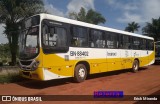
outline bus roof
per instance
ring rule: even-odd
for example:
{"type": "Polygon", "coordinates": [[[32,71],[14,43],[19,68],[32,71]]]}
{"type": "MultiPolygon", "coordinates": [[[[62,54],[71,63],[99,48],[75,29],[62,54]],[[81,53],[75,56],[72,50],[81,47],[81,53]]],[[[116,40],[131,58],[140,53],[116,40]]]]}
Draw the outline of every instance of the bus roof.
{"type": "Polygon", "coordinates": [[[79,21],[66,18],[53,15],[44,13],[40,13],[42,14],[37,14],[41,16],[41,20],[44,19],[48,19],[60,22],[67,23],[75,25],[87,27],[91,28],[98,29],[106,31],[118,33],[128,35],[139,37],[148,39],[155,40],[151,37],[150,37],[134,33],[124,31],[120,30],[107,27],[105,27],[97,25],[92,24],[79,21]]]}

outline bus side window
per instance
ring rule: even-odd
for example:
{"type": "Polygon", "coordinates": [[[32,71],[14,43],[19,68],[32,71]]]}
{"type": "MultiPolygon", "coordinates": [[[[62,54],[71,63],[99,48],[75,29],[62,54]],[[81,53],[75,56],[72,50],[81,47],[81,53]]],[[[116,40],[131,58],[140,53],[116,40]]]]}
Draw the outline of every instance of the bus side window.
{"type": "Polygon", "coordinates": [[[110,41],[111,39],[110,40],[111,36],[110,35],[107,31],[106,34],[106,48],[112,48],[110,47],[111,43],[110,41]]]}
{"type": "Polygon", "coordinates": [[[130,41],[129,49],[133,49],[132,40],[133,42],[133,37],[131,36],[129,36],[129,43],[130,41]]]}
{"type": "Polygon", "coordinates": [[[119,44],[118,37],[116,33],[113,33],[113,40],[114,44],[113,48],[117,49],[119,44]]]}
{"type": "Polygon", "coordinates": [[[43,35],[43,43],[42,43],[45,48],[48,47],[65,47],[67,43],[66,29],[62,27],[53,26],[43,25],[42,31],[43,35]]]}
{"type": "Polygon", "coordinates": [[[71,39],[71,45],[75,47],[87,47],[88,45],[88,37],[87,28],[83,27],[75,26],[71,26],[71,34],[72,38],[71,39]]]}
{"type": "Polygon", "coordinates": [[[119,44],[118,35],[112,32],[106,32],[106,39],[107,43],[106,41],[107,45],[106,43],[107,48],[115,49],[118,48],[119,44]]]}
{"type": "Polygon", "coordinates": [[[139,50],[140,48],[140,38],[136,37],[133,37],[133,49],[135,50],[139,50]]]}
{"type": "Polygon", "coordinates": [[[55,27],[54,39],[53,37],[54,40],[52,41],[55,41],[57,47],[65,47],[67,44],[67,32],[65,28],[61,27],[55,27]]]}
{"type": "Polygon", "coordinates": [[[90,29],[89,36],[89,45],[91,48],[95,47],[94,38],[93,34],[92,36],[92,31],[90,29]]]}
{"type": "Polygon", "coordinates": [[[90,47],[100,48],[104,48],[105,46],[105,39],[103,35],[104,35],[102,31],[97,30],[93,30],[93,28],[90,32],[90,47]]]}
{"type": "Polygon", "coordinates": [[[154,50],[154,42],[151,40],[147,40],[148,48],[148,50],[154,50]]]}
{"type": "Polygon", "coordinates": [[[123,45],[124,47],[122,48],[126,49],[130,49],[130,45],[129,36],[125,35],[123,35],[123,45]]]}
{"type": "Polygon", "coordinates": [[[119,40],[118,38],[119,43],[119,47],[117,48],[122,49],[123,49],[123,34],[118,34],[119,40]]]}
{"type": "Polygon", "coordinates": [[[57,34],[55,34],[55,28],[51,27],[50,30],[49,37],[49,41],[48,39],[49,43],[49,46],[56,46],[57,44],[57,34]]]}
{"type": "Polygon", "coordinates": [[[42,31],[43,35],[42,34],[43,38],[43,43],[44,45],[48,45],[49,43],[48,38],[49,30],[47,25],[43,25],[43,27],[42,31]]]}
{"type": "Polygon", "coordinates": [[[142,41],[141,40],[141,44],[140,47],[141,45],[140,49],[145,50],[146,50],[146,39],[141,39],[142,41]]]}

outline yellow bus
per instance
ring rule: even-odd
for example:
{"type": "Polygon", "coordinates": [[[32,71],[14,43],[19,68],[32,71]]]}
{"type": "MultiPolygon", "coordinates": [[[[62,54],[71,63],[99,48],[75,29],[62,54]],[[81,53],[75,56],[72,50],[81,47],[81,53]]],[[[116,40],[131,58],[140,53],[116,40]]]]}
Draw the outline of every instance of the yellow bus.
{"type": "Polygon", "coordinates": [[[19,63],[21,70],[21,74],[23,77],[40,80],[47,80],[63,78],[72,77],[78,82],[84,81],[89,74],[99,73],[111,71],[132,68],[133,72],[137,72],[140,67],[151,65],[155,61],[154,40],[153,38],[123,31],[106,27],[100,26],[69,19],[48,14],[37,14],[25,20],[22,27],[22,31],[20,35],[19,46],[20,44],[19,51],[19,63]]]}

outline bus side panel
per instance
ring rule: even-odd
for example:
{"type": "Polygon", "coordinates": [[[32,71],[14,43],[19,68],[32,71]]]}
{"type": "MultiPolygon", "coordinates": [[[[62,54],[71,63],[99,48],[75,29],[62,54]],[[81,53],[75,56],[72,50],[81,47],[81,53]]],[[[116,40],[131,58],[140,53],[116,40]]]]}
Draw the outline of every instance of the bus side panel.
{"type": "Polygon", "coordinates": [[[148,51],[149,55],[148,61],[150,62],[148,64],[150,65],[154,63],[155,61],[155,51],[148,51]]]}
{"type": "Polygon", "coordinates": [[[69,77],[73,76],[73,72],[74,66],[75,61],[69,61],[66,59],[66,55],[64,53],[63,58],[58,56],[57,54],[44,54],[43,57],[43,62],[44,72],[44,76],[45,76],[50,79],[56,79],[60,78],[69,77]]]}
{"type": "Polygon", "coordinates": [[[120,49],[107,49],[107,70],[105,71],[108,71],[119,70],[123,68],[122,65],[123,65],[121,59],[121,53],[120,49]]]}
{"type": "Polygon", "coordinates": [[[149,61],[149,56],[148,58],[149,54],[147,50],[141,50],[141,57],[139,58],[140,62],[140,67],[142,67],[148,65],[149,61]]]}
{"type": "Polygon", "coordinates": [[[125,50],[121,50],[121,58],[123,66],[123,69],[131,68],[132,66],[132,60],[133,62],[132,57],[132,50],[131,50],[123,49],[125,50]]]}
{"type": "Polygon", "coordinates": [[[102,59],[93,59],[87,60],[90,64],[90,74],[98,73],[102,72],[106,72],[107,67],[106,58],[102,59]]]}
{"type": "MultiPolygon", "coordinates": [[[[68,54],[70,54],[69,57],[70,62],[71,60],[75,60],[77,62],[83,62],[81,61],[85,62],[84,61],[88,63],[89,63],[90,67],[90,74],[102,72],[106,71],[107,67],[106,56],[106,49],[100,48],[101,49],[93,48],[84,48],[74,47],[70,47],[68,54]]],[[[77,64],[76,62],[75,64],[77,64]]]]}

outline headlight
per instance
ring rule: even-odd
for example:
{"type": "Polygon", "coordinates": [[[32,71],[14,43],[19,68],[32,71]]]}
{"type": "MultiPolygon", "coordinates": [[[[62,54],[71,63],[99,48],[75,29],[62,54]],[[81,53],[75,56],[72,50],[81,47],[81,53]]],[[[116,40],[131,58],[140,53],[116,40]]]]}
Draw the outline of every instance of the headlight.
{"type": "Polygon", "coordinates": [[[35,70],[39,67],[37,66],[41,63],[38,61],[36,61],[32,64],[31,69],[33,70],[35,70]]]}

